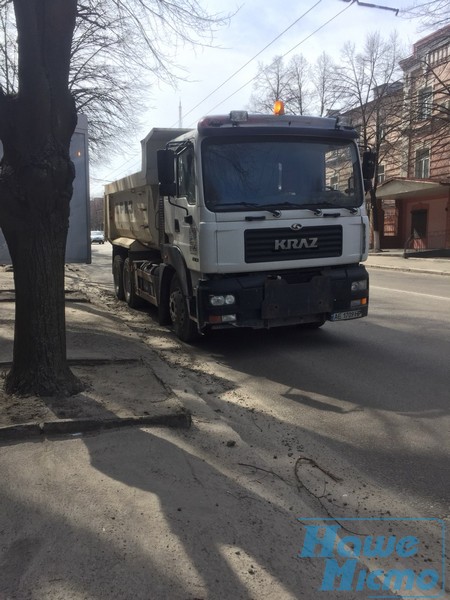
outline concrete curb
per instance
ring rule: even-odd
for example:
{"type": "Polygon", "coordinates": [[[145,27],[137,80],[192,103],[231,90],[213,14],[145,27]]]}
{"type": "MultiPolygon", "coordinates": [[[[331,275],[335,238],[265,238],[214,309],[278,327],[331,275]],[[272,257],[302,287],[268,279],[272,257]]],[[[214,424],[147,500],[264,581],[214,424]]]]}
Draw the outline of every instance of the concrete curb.
{"type": "Polygon", "coordinates": [[[448,272],[436,270],[418,268],[414,267],[393,266],[383,265],[372,265],[366,263],[366,268],[371,269],[377,269],[394,271],[414,273],[418,273],[435,275],[444,276],[450,277],[450,273],[448,272]]]}
{"type": "Polygon", "coordinates": [[[37,423],[27,423],[0,427],[0,441],[21,441],[42,436],[70,435],[97,432],[104,430],[128,427],[161,426],[189,429],[193,420],[190,411],[183,409],[169,413],[164,413],[153,415],[105,418],[96,418],[70,419],[37,423]]]}
{"type": "MultiPolygon", "coordinates": [[[[144,364],[142,357],[118,358],[103,358],[91,357],[93,358],[83,357],[76,358],[68,357],[67,360],[68,365],[73,367],[80,366],[92,366],[115,365],[140,364],[144,364]]],[[[0,361],[0,370],[12,367],[12,360],[0,361]]]]}

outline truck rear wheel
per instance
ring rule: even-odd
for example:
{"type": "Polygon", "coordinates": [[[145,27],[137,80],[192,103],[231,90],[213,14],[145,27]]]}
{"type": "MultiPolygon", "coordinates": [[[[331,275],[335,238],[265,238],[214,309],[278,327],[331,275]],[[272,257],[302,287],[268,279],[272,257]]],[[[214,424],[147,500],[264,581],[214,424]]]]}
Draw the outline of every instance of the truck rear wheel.
{"type": "Polygon", "coordinates": [[[174,275],[171,282],[169,301],[169,308],[170,316],[172,321],[173,329],[178,338],[185,342],[193,342],[199,335],[195,322],[190,319],[187,299],[183,294],[180,282],[178,276],[174,275]]]}
{"type": "Polygon", "coordinates": [[[123,283],[123,275],[124,261],[122,256],[116,255],[113,261],[113,276],[115,293],[116,297],[120,300],[124,300],[125,298],[123,283]]]}
{"type": "Polygon", "coordinates": [[[124,262],[123,269],[123,284],[124,296],[125,300],[130,308],[137,308],[143,305],[143,299],[136,295],[135,288],[135,284],[132,269],[132,264],[129,258],[126,258],[124,262]]]}

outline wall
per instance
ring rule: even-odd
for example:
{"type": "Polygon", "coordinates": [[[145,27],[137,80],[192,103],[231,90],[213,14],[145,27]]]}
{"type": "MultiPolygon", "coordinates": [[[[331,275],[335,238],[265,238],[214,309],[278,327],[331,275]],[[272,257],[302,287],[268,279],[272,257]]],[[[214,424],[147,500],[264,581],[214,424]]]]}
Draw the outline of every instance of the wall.
{"type": "Polygon", "coordinates": [[[404,200],[404,231],[407,238],[411,232],[412,212],[418,210],[427,210],[427,225],[426,238],[419,240],[414,240],[411,245],[412,248],[419,249],[439,249],[448,247],[448,232],[446,219],[448,206],[448,198],[444,197],[437,197],[424,200],[404,200]]]}
{"type": "MultiPolygon", "coordinates": [[[[86,115],[78,115],[78,123],[71,141],[70,152],[71,158],[74,163],[76,172],[73,194],[70,205],[69,228],[66,249],[66,263],[91,263],[90,226],[89,203],[89,176],[88,153],[88,125],[86,115]]],[[[10,264],[11,260],[4,237],[0,228],[0,264],[10,264]]],[[[2,148],[0,142],[0,155],[2,155],[2,148]]]]}

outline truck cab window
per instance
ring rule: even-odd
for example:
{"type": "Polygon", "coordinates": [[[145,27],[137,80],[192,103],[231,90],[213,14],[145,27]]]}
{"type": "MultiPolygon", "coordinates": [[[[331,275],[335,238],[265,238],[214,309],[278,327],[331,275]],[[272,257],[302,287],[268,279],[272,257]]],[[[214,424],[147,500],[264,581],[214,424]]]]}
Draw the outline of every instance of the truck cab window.
{"type": "Polygon", "coordinates": [[[195,180],[194,159],[194,151],[192,146],[191,146],[177,156],[177,181],[178,197],[186,197],[188,204],[196,204],[195,180]]]}
{"type": "Polygon", "coordinates": [[[247,139],[229,136],[225,139],[208,139],[203,144],[203,171],[205,203],[208,208],[215,211],[238,210],[240,204],[245,211],[251,206],[284,206],[288,203],[301,205],[350,207],[361,204],[359,168],[359,158],[356,147],[352,141],[320,140],[292,136],[287,139],[261,136],[247,139]]]}

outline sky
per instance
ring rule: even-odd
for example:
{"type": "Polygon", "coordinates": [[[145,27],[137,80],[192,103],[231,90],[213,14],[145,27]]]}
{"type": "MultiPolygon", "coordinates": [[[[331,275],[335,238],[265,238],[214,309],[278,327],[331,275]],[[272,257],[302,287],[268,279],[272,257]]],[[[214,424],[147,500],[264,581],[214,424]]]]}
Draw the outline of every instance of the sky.
{"type": "Polygon", "coordinates": [[[286,63],[296,54],[301,54],[312,64],[325,50],[337,63],[343,45],[350,40],[358,49],[362,49],[368,34],[379,30],[385,40],[394,30],[398,33],[408,56],[412,51],[412,45],[430,32],[420,30],[418,21],[406,19],[402,12],[413,0],[368,0],[372,5],[388,7],[399,11],[367,7],[341,0],[306,0],[277,2],[273,0],[230,0],[198,0],[211,13],[234,13],[229,24],[216,32],[212,47],[181,48],[176,60],[186,70],[181,73],[189,81],[181,81],[176,89],[166,84],[153,84],[148,99],[148,111],[142,117],[135,141],[128,142],[120,157],[113,158],[108,165],[90,167],[91,197],[102,196],[104,184],[139,171],[141,167],[140,142],[153,127],[179,127],[179,103],[182,107],[182,127],[194,127],[200,118],[209,114],[227,114],[232,110],[246,109],[252,92],[252,80],[255,76],[260,62],[268,65],[275,56],[284,55],[286,63]]]}

